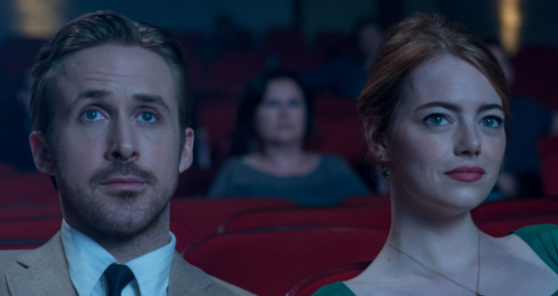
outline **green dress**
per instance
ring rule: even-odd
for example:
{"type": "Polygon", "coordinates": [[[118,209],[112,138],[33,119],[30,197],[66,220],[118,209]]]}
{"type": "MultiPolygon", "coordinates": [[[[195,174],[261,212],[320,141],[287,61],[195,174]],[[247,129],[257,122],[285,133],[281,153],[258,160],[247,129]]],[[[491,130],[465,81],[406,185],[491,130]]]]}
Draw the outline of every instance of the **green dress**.
{"type": "MultiPolygon", "coordinates": [[[[554,272],[558,274],[558,225],[552,224],[541,224],[539,225],[527,226],[513,232],[526,242],[535,252],[554,272]]],[[[311,296],[356,296],[346,285],[341,282],[338,282],[324,286],[317,291],[311,296]]],[[[558,291],[557,291],[551,296],[558,296],[558,291]]]]}

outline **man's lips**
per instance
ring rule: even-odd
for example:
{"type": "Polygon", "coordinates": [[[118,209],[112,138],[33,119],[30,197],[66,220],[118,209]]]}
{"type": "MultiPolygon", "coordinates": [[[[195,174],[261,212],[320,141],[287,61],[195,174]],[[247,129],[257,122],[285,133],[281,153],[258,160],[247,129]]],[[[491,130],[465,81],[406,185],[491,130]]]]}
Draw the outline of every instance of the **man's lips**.
{"type": "Polygon", "coordinates": [[[141,179],[134,176],[132,177],[116,177],[110,178],[100,184],[106,186],[113,188],[123,188],[121,189],[130,188],[130,189],[137,188],[143,186],[146,182],[141,179]]]}
{"type": "Polygon", "coordinates": [[[466,182],[473,182],[478,180],[482,178],[486,171],[480,167],[476,166],[460,166],[444,173],[449,177],[456,180],[466,182]]]}

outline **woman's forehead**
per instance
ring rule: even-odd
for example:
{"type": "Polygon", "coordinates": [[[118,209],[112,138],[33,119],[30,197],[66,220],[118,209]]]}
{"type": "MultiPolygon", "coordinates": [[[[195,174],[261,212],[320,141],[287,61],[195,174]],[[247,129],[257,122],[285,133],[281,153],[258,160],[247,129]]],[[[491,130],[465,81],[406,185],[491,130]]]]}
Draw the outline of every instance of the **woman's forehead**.
{"type": "Polygon", "coordinates": [[[450,103],[464,107],[471,106],[473,107],[484,104],[502,104],[502,100],[488,79],[475,67],[468,62],[458,57],[451,55],[443,55],[435,58],[418,67],[409,77],[406,92],[402,104],[405,105],[410,105],[414,107],[435,101],[450,103]]]}

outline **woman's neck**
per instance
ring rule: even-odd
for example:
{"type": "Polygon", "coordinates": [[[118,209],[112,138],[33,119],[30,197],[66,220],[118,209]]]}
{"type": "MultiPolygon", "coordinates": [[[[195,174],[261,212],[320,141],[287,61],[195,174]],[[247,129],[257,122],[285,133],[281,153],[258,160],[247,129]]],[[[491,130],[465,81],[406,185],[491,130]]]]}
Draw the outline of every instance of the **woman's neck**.
{"type": "Polygon", "coordinates": [[[469,211],[458,213],[450,213],[448,209],[430,204],[425,201],[419,201],[394,190],[392,194],[392,223],[389,236],[387,241],[420,262],[441,272],[450,271],[458,266],[466,266],[472,262],[476,262],[478,255],[479,231],[472,219],[469,211]]]}
{"type": "Polygon", "coordinates": [[[263,146],[257,151],[255,155],[260,159],[274,166],[281,167],[291,167],[296,164],[307,155],[306,154],[299,143],[294,143],[292,144],[280,145],[276,145],[270,144],[263,146]]]}
{"type": "Polygon", "coordinates": [[[246,163],[256,169],[277,176],[287,176],[304,175],[314,170],[319,162],[319,158],[315,157],[305,152],[299,144],[294,145],[268,145],[263,147],[255,153],[247,156],[245,159],[246,163]]]}

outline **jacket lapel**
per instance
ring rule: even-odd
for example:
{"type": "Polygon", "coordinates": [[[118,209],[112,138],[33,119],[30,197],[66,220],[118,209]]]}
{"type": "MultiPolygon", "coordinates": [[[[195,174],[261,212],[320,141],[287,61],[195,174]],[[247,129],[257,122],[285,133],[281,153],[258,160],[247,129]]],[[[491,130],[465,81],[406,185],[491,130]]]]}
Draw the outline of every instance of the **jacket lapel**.
{"type": "Polygon", "coordinates": [[[6,278],[9,289],[12,296],[39,296],[46,295],[75,296],[76,293],[70,279],[68,267],[61,240],[60,233],[57,233],[53,238],[40,248],[27,252],[16,260],[24,269],[21,271],[13,272],[6,274],[6,278]]]}
{"type": "Polygon", "coordinates": [[[234,294],[222,287],[214,283],[209,276],[199,269],[189,264],[176,252],[175,253],[172,263],[169,281],[168,296],[180,296],[189,295],[196,296],[200,295],[211,296],[229,296],[234,294]]]}

